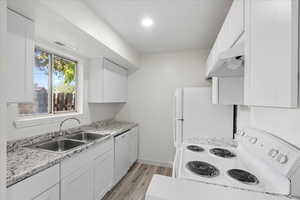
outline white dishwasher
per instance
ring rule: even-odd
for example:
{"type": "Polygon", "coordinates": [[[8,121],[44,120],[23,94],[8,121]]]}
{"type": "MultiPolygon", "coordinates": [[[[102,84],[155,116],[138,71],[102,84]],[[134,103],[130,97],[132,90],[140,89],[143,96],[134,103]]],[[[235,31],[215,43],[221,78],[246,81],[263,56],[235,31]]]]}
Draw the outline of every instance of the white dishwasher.
{"type": "Polygon", "coordinates": [[[114,137],[115,150],[115,154],[114,177],[114,184],[116,184],[125,176],[128,171],[130,167],[129,143],[130,139],[130,134],[129,134],[131,130],[126,131],[114,137]]]}

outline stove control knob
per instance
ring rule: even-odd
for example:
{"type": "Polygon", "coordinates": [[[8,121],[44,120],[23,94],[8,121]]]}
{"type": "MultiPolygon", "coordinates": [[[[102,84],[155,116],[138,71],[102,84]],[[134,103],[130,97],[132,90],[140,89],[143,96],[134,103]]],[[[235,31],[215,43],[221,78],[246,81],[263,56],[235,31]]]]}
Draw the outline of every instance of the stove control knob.
{"type": "Polygon", "coordinates": [[[237,133],[237,135],[241,136],[245,136],[245,132],[241,130],[238,130],[237,133]]]}
{"type": "Polygon", "coordinates": [[[277,159],[277,161],[281,164],[286,164],[288,161],[288,156],[283,154],[280,154],[277,159]]]}
{"type": "Polygon", "coordinates": [[[256,137],[252,137],[251,139],[250,137],[250,141],[252,144],[256,144],[258,140],[256,137]]]}
{"type": "Polygon", "coordinates": [[[274,158],[278,155],[279,151],[280,150],[273,149],[269,151],[268,155],[273,158],[274,158]]]}

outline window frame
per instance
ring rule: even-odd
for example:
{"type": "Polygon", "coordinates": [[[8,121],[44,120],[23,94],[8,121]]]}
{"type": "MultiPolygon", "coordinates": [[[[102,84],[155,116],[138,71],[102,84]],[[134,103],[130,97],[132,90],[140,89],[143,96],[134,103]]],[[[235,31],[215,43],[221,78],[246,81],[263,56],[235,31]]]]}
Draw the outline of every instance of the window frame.
{"type": "Polygon", "coordinates": [[[49,72],[48,83],[48,109],[47,107],[48,112],[46,113],[41,113],[23,114],[19,114],[19,109],[17,114],[19,119],[27,119],[25,118],[31,119],[35,119],[41,118],[41,119],[49,117],[51,118],[55,116],[61,115],[65,115],[80,114],[79,111],[79,103],[78,105],[79,99],[79,71],[78,69],[80,62],[77,58],[65,55],[62,55],[61,53],[39,46],[41,45],[36,44],[35,47],[36,48],[49,54],[50,58],[49,72]],[[53,76],[54,58],[55,56],[69,61],[74,62],[76,63],[75,72],[75,109],[71,111],[58,111],[54,112],[53,99],[54,90],[53,83],[53,76]]]}

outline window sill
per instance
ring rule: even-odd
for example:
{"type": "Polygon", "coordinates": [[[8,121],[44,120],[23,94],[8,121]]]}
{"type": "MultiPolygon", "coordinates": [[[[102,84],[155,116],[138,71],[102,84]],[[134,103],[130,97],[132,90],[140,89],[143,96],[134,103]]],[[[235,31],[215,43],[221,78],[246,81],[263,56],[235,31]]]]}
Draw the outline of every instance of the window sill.
{"type": "Polygon", "coordinates": [[[37,116],[23,117],[18,119],[14,121],[14,126],[17,128],[24,128],[29,127],[40,126],[48,124],[54,124],[59,122],[67,118],[73,117],[80,118],[78,119],[83,118],[83,114],[81,113],[69,113],[65,114],[48,115],[44,116],[37,116]]]}

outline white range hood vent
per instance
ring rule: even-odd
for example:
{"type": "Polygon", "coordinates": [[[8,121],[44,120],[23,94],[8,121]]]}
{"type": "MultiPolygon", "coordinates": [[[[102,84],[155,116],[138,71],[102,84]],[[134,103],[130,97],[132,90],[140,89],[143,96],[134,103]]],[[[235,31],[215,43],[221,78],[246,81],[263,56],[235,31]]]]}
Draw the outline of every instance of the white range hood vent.
{"type": "Polygon", "coordinates": [[[241,38],[239,42],[231,48],[219,54],[217,62],[215,64],[209,74],[209,77],[235,77],[235,76],[239,77],[244,76],[244,63],[245,47],[243,39],[241,38]]]}

